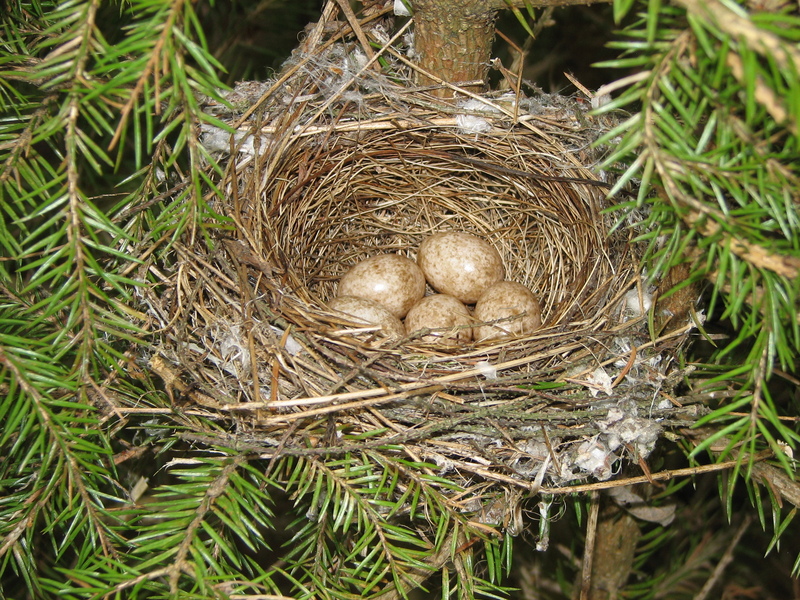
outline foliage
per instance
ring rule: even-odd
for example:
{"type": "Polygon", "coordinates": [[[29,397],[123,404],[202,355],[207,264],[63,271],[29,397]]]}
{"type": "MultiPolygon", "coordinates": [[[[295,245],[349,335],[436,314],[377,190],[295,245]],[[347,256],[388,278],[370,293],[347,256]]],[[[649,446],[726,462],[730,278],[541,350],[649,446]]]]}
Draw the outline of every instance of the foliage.
{"type": "MultiPolygon", "coordinates": [[[[288,596],[299,598],[399,597],[437,570],[442,597],[504,596],[501,584],[510,568],[510,539],[461,515],[460,489],[398,446],[339,456],[295,453],[280,457],[203,443],[196,431],[230,434],[221,424],[172,403],[174,391],[149,377],[138,362],[151,344],[135,306],[159,290],[159,273],[136,262],[132,256],[156,256],[165,263],[179,261],[178,242],[204,240],[209,229],[229,226],[213,209],[219,166],[199,142],[201,123],[226,127],[201,110],[201,97],[218,99],[224,73],[207,41],[202,16],[216,10],[212,3],[160,0],[102,3],[97,0],[15,0],[0,9],[0,355],[0,596],[15,598],[204,598],[288,596]],[[144,483],[141,473],[152,479],[144,496],[132,492],[144,483]]],[[[703,373],[703,393],[733,386],[739,394],[703,420],[716,432],[688,448],[696,453],[726,448],[716,456],[745,455],[768,445],[790,467],[778,440],[794,445],[798,434],[780,418],[782,409],[766,379],[776,368],[793,371],[800,342],[797,314],[798,273],[798,116],[800,112],[798,16],[788,8],[749,15],[734,2],[682,0],[674,7],[651,0],[617,44],[624,56],[610,65],[634,73],[629,86],[606,110],[628,108],[633,114],[614,134],[619,143],[608,164],[624,165],[620,187],[635,178],[642,192],[623,209],[650,208],[642,237],[650,243],[649,263],[654,279],[682,260],[694,261],[693,279],[712,282],[709,311],[730,322],[735,333],[703,373]]],[[[750,484],[749,492],[764,524],[771,508],[776,542],[791,521],[773,490],[750,484]]],[[[618,17],[632,11],[634,0],[616,0],[618,17]]]]}
{"type": "MultiPolygon", "coordinates": [[[[618,143],[606,166],[625,165],[615,193],[635,179],[638,191],[636,200],[616,207],[628,212],[646,205],[649,209],[640,238],[650,244],[646,261],[655,281],[682,262],[691,264],[691,276],[681,286],[710,282],[706,309],[716,322],[729,324],[730,339],[716,347],[710,362],[694,381],[695,389],[707,393],[734,388],[738,394],[697,423],[723,425],[691,451],[694,456],[723,441],[722,460],[736,447],[751,453],[767,445],[788,470],[793,468],[778,440],[793,446],[799,439],[795,428],[781,420],[781,407],[775,402],[767,382],[774,370],[795,371],[800,342],[797,295],[800,290],[800,241],[798,123],[800,119],[800,53],[797,48],[800,15],[789,4],[771,3],[771,10],[746,11],[746,6],[729,1],[680,0],[674,7],[652,0],[614,45],[623,51],[620,58],[602,65],[634,73],[623,80],[625,91],[601,110],[610,111],[626,107],[632,111],[629,118],[606,138],[618,143]]],[[[635,5],[629,1],[615,2],[615,13],[620,19],[635,5]]]]}
{"type": "Polygon", "coordinates": [[[0,243],[3,259],[0,263],[0,358],[2,382],[0,452],[1,526],[0,561],[6,593],[45,597],[64,589],[67,565],[78,574],[96,561],[118,565],[127,549],[126,533],[115,511],[127,500],[115,466],[111,429],[96,407],[107,404],[109,394],[136,398],[144,392],[130,380],[130,347],[145,341],[130,316],[138,285],[131,276],[129,248],[158,241],[162,249],[180,235],[200,235],[214,220],[205,196],[213,189],[208,174],[214,164],[198,142],[198,123],[210,119],[200,111],[197,92],[216,95],[219,66],[206,50],[193,3],[146,1],[116,5],[117,14],[98,1],[56,3],[35,1],[4,4],[0,85],[0,243]],[[122,192],[108,193],[116,182],[122,192]],[[164,193],[178,180],[179,189],[164,193]]]}
{"type": "MultiPolygon", "coordinates": [[[[800,54],[797,49],[799,17],[796,7],[780,2],[766,4],[684,0],[668,5],[651,0],[613,45],[622,51],[621,58],[602,64],[629,72],[623,92],[600,111],[628,108],[632,115],[607,137],[618,143],[606,166],[625,165],[614,192],[621,192],[632,179],[639,190],[635,200],[617,207],[629,215],[645,205],[648,209],[640,238],[650,244],[646,261],[655,282],[677,264],[689,263],[691,276],[681,285],[708,284],[706,309],[715,322],[727,324],[725,341],[710,340],[715,347],[707,364],[700,364],[691,382],[695,392],[707,395],[712,411],[695,424],[706,433],[687,439],[686,450],[692,458],[709,454],[712,460],[740,459],[733,477],[721,479],[721,492],[730,515],[733,511],[736,474],[744,475],[748,491],[764,528],[771,519],[775,532],[771,550],[796,513],[786,510],[772,483],[762,489],[763,478],[749,476],[754,464],[744,459],[770,447],[778,463],[791,474],[795,471],[790,449],[798,442],[795,405],[776,399],[790,384],[770,378],[775,373],[796,372],[800,335],[798,308],[800,221],[797,198],[800,181],[798,135],[800,116],[800,54]],[[710,400],[721,393],[723,401],[710,400]]],[[[617,0],[614,13],[619,20],[639,4],[617,0]]]]}

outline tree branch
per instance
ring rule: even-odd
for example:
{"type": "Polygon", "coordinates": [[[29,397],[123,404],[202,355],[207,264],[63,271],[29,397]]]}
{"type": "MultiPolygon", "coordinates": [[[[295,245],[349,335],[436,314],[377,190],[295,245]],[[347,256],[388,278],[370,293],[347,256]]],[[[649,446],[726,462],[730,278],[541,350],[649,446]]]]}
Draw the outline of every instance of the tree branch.
{"type": "Polygon", "coordinates": [[[522,8],[527,7],[539,8],[552,7],[562,7],[580,5],[590,5],[600,3],[610,3],[614,0],[492,0],[487,4],[497,10],[506,9],[512,7],[522,8]]]}
{"type": "MultiPolygon", "coordinates": [[[[722,227],[717,221],[710,219],[705,219],[706,215],[691,211],[682,218],[686,224],[698,230],[703,236],[708,237],[722,236],[719,246],[728,246],[736,256],[758,268],[772,271],[788,279],[795,279],[800,273],[800,259],[793,256],[772,252],[761,246],[743,239],[738,239],[723,231],[722,227]]],[[[715,211],[709,211],[711,215],[726,218],[715,211]]]]}

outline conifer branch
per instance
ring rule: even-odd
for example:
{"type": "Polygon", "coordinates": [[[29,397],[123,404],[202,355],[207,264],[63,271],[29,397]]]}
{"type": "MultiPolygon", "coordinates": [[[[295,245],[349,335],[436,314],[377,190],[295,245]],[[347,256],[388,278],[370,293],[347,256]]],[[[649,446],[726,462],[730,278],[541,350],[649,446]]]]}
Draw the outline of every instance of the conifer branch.
{"type": "Polygon", "coordinates": [[[153,90],[153,108],[156,115],[161,114],[161,80],[169,68],[170,60],[164,54],[169,47],[168,39],[174,35],[173,30],[183,9],[184,0],[175,0],[169,7],[169,13],[167,19],[160,25],[161,33],[154,43],[144,68],[138,71],[136,82],[121,110],[120,120],[109,144],[110,151],[118,144],[129,121],[132,112],[138,103],[148,81],[152,80],[153,90]]]}

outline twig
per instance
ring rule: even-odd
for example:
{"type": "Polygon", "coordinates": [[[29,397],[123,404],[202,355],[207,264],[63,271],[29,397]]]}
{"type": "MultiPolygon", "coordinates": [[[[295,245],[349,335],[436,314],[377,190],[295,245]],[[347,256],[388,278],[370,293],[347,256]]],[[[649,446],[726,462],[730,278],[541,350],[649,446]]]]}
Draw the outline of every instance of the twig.
{"type": "Polygon", "coordinates": [[[613,382],[612,381],[611,387],[612,389],[616,387],[624,378],[634,365],[636,360],[637,350],[636,346],[632,346],[629,359],[627,363],[613,382]]]}
{"type": "Polygon", "coordinates": [[[582,570],[581,583],[580,600],[589,600],[591,584],[592,565],[593,561],[599,511],[600,499],[599,491],[591,491],[590,505],[587,523],[586,536],[582,570]]]}
{"type": "Polygon", "coordinates": [[[361,27],[355,14],[347,0],[336,0],[339,7],[349,24],[354,34],[358,39],[365,54],[369,62],[379,73],[381,69],[380,64],[375,62],[375,54],[362,28],[361,27]]]}
{"type": "Polygon", "coordinates": [[[428,579],[439,571],[452,557],[451,553],[453,533],[451,532],[447,537],[440,545],[438,550],[424,560],[417,566],[411,568],[406,572],[402,573],[402,577],[395,578],[395,582],[401,581],[404,582],[404,590],[398,590],[395,584],[389,586],[386,591],[377,597],[376,600],[400,600],[407,598],[408,592],[420,586],[428,579]]]}
{"type": "MultiPolygon", "coordinates": [[[[361,399],[374,398],[376,402],[407,396],[409,392],[423,393],[425,389],[444,384],[451,383],[483,375],[483,369],[475,368],[427,380],[419,381],[398,385],[395,391],[382,388],[376,388],[344,393],[282,401],[274,403],[264,402],[253,402],[221,405],[219,409],[224,411],[239,412],[250,412],[254,410],[266,408],[283,408],[330,404],[330,410],[342,410],[354,407],[349,404],[338,404],[338,403],[361,399]]],[[[563,353],[581,348],[583,345],[576,344],[569,346],[565,346],[492,365],[499,371],[525,365],[563,353]]],[[[285,420],[292,415],[276,415],[269,419],[278,421],[285,420]]]]}
{"type": "MultiPolygon", "coordinates": [[[[772,252],[759,245],[726,232],[720,222],[727,222],[731,220],[719,211],[703,207],[699,209],[693,206],[694,210],[688,211],[683,218],[684,222],[691,227],[695,228],[704,236],[708,238],[722,237],[718,244],[722,246],[728,246],[733,253],[741,259],[761,269],[766,269],[789,279],[795,279],[800,271],[800,259],[787,254],[772,252]]],[[[680,194],[682,199],[688,198],[684,195],[680,194]]]]}
{"type": "Polygon", "coordinates": [[[295,598],[291,596],[287,596],[270,594],[257,594],[249,595],[251,594],[244,595],[236,594],[229,596],[230,600],[295,600],[295,598]]]}
{"type": "MultiPolygon", "coordinates": [[[[543,488],[540,493],[547,494],[564,494],[584,492],[626,486],[641,483],[649,483],[653,481],[669,480],[677,477],[690,476],[732,468],[741,463],[744,458],[736,459],[714,464],[673,470],[666,470],[651,474],[650,477],[640,476],[616,480],[581,485],[550,488],[543,488]]],[[[774,455],[771,450],[765,450],[752,456],[754,462],[761,461],[769,458],[774,455]]]]}
{"type": "Polygon", "coordinates": [[[586,6],[594,4],[611,2],[613,0],[493,0],[490,6],[494,6],[498,9],[503,9],[512,6],[522,8],[544,8],[555,7],[578,6],[586,6]]]}
{"type": "MultiPolygon", "coordinates": [[[[271,409],[319,405],[329,405],[318,414],[358,407],[361,403],[338,404],[342,402],[372,398],[374,403],[387,401],[410,396],[409,392],[423,393],[423,390],[436,386],[482,376],[484,370],[475,368],[430,379],[398,385],[396,389],[375,388],[331,395],[295,399],[275,402],[253,402],[219,405],[218,410],[234,412],[247,412],[267,408],[271,409]]],[[[582,344],[573,344],[560,347],[492,365],[499,371],[529,364],[560,354],[564,354],[582,348],[582,344]]],[[[688,325],[640,346],[639,350],[655,346],[662,341],[689,331],[694,326],[688,325]]],[[[291,420],[302,415],[272,415],[269,422],[291,420]]],[[[603,361],[601,365],[609,364],[615,361],[616,357],[603,361]]],[[[304,417],[312,413],[303,413],[304,417]]]]}
{"type": "Polygon", "coordinates": [[[800,484],[787,475],[785,471],[767,463],[760,463],[753,466],[752,473],[752,478],[760,478],[762,482],[769,486],[775,495],[779,505],[782,505],[782,500],[786,500],[796,507],[800,507],[800,484]]]}
{"type": "Polygon", "coordinates": [[[725,569],[733,559],[733,554],[741,539],[752,521],[752,517],[747,515],[737,530],[736,534],[718,563],[713,572],[700,591],[694,598],[694,600],[705,600],[723,574],[725,569]]]}

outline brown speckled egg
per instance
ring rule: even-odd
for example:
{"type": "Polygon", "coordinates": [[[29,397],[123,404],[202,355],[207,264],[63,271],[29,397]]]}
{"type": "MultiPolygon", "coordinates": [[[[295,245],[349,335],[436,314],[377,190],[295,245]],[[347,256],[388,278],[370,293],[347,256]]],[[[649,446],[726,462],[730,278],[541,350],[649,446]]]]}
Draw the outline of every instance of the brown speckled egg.
{"type": "Polygon", "coordinates": [[[446,345],[456,345],[469,342],[472,338],[471,319],[469,312],[465,305],[453,296],[442,294],[434,294],[423,298],[412,307],[406,317],[405,324],[408,334],[427,328],[435,330],[429,335],[421,336],[423,341],[440,343],[446,345]]]}
{"type": "Polygon", "coordinates": [[[500,254],[490,243],[476,236],[461,232],[441,232],[428,237],[420,244],[417,261],[427,280],[436,291],[453,296],[467,305],[476,302],[483,292],[492,285],[504,279],[504,268],[500,254]]]}
{"type": "Polygon", "coordinates": [[[336,296],[353,296],[371,300],[387,308],[395,316],[402,319],[413,305],[424,296],[425,289],[425,279],[423,273],[413,260],[396,254],[382,254],[367,259],[353,266],[340,280],[336,296]]]}
{"type": "Polygon", "coordinates": [[[391,338],[401,338],[405,336],[405,328],[402,322],[381,305],[373,301],[353,296],[339,296],[328,302],[328,308],[343,313],[355,321],[363,321],[365,327],[376,326],[381,327],[380,333],[391,338]]]}
{"type": "Polygon", "coordinates": [[[476,341],[484,341],[508,337],[526,335],[541,327],[541,309],[538,300],[528,288],[519,283],[508,281],[503,281],[492,286],[479,298],[474,310],[474,320],[478,322],[487,322],[523,315],[518,318],[489,325],[477,326],[473,334],[476,341]]]}

